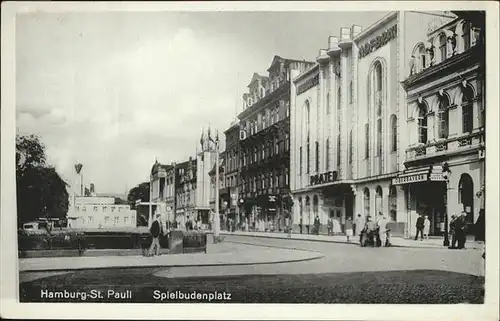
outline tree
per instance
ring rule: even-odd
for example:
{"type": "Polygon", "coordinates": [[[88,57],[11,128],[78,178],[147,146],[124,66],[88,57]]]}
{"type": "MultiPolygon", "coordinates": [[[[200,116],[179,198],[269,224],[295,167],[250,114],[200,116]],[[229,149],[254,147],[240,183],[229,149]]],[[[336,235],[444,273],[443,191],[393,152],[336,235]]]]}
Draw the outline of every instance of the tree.
{"type": "Polygon", "coordinates": [[[60,177],[54,167],[46,165],[46,158],[44,145],[40,141],[38,137],[33,135],[16,137],[16,182],[18,221],[19,225],[29,221],[36,220],[41,217],[47,217],[64,218],[67,214],[69,202],[66,182],[60,177]]]}
{"type": "Polygon", "coordinates": [[[128,195],[127,198],[128,204],[132,207],[130,208],[134,210],[136,206],[135,205],[136,201],[139,200],[146,202],[149,202],[149,193],[150,195],[149,187],[150,183],[148,182],[143,182],[136,186],[130,190],[128,195]]]}

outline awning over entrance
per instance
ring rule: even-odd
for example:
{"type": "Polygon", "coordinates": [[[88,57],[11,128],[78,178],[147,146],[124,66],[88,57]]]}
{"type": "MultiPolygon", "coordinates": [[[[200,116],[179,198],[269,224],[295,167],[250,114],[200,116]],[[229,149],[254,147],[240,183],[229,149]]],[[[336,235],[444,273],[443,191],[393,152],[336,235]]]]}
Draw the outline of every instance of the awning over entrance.
{"type": "Polygon", "coordinates": [[[434,181],[445,181],[442,170],[442,166],[436,166],[421,167],[421,168],[407,170],[400,174],[392,180],[392,185],[401,185],[414,183],[434,181]]]}

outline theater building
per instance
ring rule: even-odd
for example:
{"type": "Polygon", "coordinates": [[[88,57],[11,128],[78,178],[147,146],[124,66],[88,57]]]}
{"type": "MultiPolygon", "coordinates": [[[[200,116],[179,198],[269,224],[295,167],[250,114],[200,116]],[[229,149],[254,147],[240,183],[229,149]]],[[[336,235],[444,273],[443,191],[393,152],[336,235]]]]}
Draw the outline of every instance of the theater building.
{"type": "Polygon", "coordinates": [[[243,95],[244,109],[238,116],[240,123],[240,138],[239,143],[240,155],[240,175],[239,198],[240,212],[245,213],[251,227],[256,220],[271,221],[276,231],[283,228],[285,210],[282,205],[289,204],[285,201],[289,196],[290,142],[289,138],[290,132],[290,79],[314,64],[310,62],[283,58],[276,55],[268,69],[268,76],[262,76],[255,73],[248,86],[249,91],[243,95]]]}
{"type": "Polygon", "coordinates": [[[394,234],[404,234],[406,223],[404,188],[392,184],[392,179],[398,176],[398,172],[404,170],[405,150],[398,147],[406,144],[406,123],[404,113],[406,102],[406,94],[400,83],[405,79],[409,69],[409,58],[406,54],[417,40],[426,36],[426,28],[416,27],[436,19],[450,19],[445,14],[433,12],[392,12],[366,29],[355,25],[349,28],[341,28],[339,37],[333,36],[329,38],[328,49],[321,49],[317,57],[317,63],[313,68],[293,79],[291,90],[291,141],[292,193],[294,197],[294,229],[299,232],[302,221],[302,232],[307,233],[307,225],[312,225],[315,215],[319,216],[323,231],[325,231],[328,217],[335,217],[343,226],[347,217],[356,218],[357,214],[374,217],[381,211],[391,220],[390,227],[394,234]]]}
{"type": "Polygon", "coordinates": [[[426,36],[413,43],[412,51],[406,53],[414,59],[407,78],[401,83],[408,94],[406,99],[405,118],[407,129],[408,144],[405,149],[404,162],[406,170],[393,179],[393,184],[403,187],[408,199],[405,209],[411,236],[415,233],[415,221],[419,214],[428,215],[431,222],[430,235],[442,235],[445,230],[445,225],[452,214],[459,214],[464,210],[467,214],[467,224],[472,225],[477,218],[480,209],[484,209],[485,115],[484,92],[484,34],[480,27],[458,17],[428,32],[426,36]]]}

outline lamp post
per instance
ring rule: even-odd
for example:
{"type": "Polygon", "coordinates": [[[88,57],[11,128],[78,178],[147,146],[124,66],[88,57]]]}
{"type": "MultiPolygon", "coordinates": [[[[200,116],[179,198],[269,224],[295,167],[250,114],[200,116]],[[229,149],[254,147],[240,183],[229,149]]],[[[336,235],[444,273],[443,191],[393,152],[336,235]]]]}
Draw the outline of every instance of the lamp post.
{"type": "Polygon", "coordinates": [[[444,163],[442,173],[443,171],[443,178],[445,179],[446,189],[446,195],[445,193],[446,200],[445,205],[446,203],[445,220],[445,233],[444,237],[443,246],[449,247],[450,243],[449,238],[449,232],[448,211],[448,207],[447,202],[449,186],[449,177],[451,173],[448,163],[444,163]]]}

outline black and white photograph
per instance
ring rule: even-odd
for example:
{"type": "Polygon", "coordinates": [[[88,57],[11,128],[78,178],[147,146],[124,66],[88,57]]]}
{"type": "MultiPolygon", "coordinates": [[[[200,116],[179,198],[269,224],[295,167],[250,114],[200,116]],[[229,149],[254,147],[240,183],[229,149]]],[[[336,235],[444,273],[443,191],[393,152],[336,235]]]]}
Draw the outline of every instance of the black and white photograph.
{"type": "MultiPolygon", "coordinates": [[[[13,265],[12,281],[18,309],[25,304],[42,303],[45,310],[57,309],[58,303],[74,303],[83,316],[91,306],[119,310],[122,304],[147,304],[154,309],[182,302],[181,310],[214,305],[225,318],[224,309],[245,304],[288,304],[281,309],[298,309],[309,304],[362,305],[377,311],[380,303],[390,309],[412,304],[421,311],[442,305],[448,311],[478,309],[477,314],[435,314],[440,319],[497,320],[498,294],[498,260],[498,127],[498,91],[498,62],[492,63],[488,51],[498,54],[498,11],[492,16],[485,3],[465,9],[413,7],[358,6],[356,10],[344,10],[333,1],[324,9],[313,10],[304,3],[290,11],[284,2],[251,10],[251,2],[225,10],[232,3],[198,4],[178,3],[173,7],[151,9],[132,3],[109,3],[109,7],[76,2],[56,11],[56,4],[42,3],[32,9],[21,4],[10,18],[9,46],[9,77],[2,71],[2,89],[12,95],[9,101],[2,99],[2,252],[2,264],[13,265]],[[486,123],[492,131],[486,140],[486,123]]],[[[366,319],[427,320],[426,316],[395,312],[362,316],[366,319]]],[[[322,318],[355,318],[357,308],[351,306],[351,316],[330,313],[322,318]]],[[[325,305],[312,305],[317,319],[325,305]]],[[[2,53],[2,70],[8,57],[2,53]]]]}

